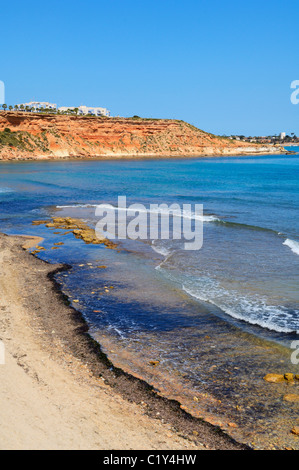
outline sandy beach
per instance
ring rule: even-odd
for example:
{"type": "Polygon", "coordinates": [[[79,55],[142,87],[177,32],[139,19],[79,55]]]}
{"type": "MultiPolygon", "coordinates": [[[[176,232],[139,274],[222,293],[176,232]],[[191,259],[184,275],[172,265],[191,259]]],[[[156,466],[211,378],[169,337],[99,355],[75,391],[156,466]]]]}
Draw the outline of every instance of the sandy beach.
{"type": "Polygon", "coordinates": [[[0,394],[1,406],[0,449],[173,449],[240,449],[244,448],[207,423],[192,418],[181,409],[178,404],[158,397],[146,384],[113,368],[87,333],[87,327],[80,314],[70,307],[51,279],[51,274],[62,267],[49,265],[25,251],[39,240],[0,235],[0,299],[0,338],[5,346],[5,365],[0,365],[0,394]]]}

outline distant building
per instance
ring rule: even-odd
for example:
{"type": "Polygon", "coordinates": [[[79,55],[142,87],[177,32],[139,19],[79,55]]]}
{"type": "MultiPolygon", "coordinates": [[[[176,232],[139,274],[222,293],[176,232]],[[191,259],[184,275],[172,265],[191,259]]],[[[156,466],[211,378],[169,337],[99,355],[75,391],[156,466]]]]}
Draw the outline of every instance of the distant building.
{"type": "Polygon", "coordinates": [[[28,103],[22,103],[17,105],[19,109],[20,109],[22,105],[25,109],[27,107],[31,109],[32,108],[37,109],[35,110],[46,109],[57,110],[57,104],[46,102],[30,102],[28,103]]]}
{"type": "Polygon", "coordinates": [[[110,112],[108,109],[101,107],[89,107],[85,106],[73,107],[65,107],[65,106],[57,108],[57,104],[46,102],[39,102],[33,101],[31,102],[18,104],[18,110],[24,111],[28,110],[29,111],[33,111],[50,110],[56,112],[58,111],[63,112],[75,112],[75,110],[78,110],[78,115],[82,115],[105,116],[110,116],[110,112]]]}
{"type": "Polygon", "coordinates": [[[74,112],[77,108],[78,110],[78,115],[88,115],[88,114],[96,116],[110,116],[110,111],[105,108],[99,107],[94,107],[81,106],[77,107],[61,107],[57,109],[61,112],[73,111],[74,112]]]}
{"type": "Polygon", "coordinates": [[[284,140],[286,138],[286,134],[287,133],[283,132],[281,133],[280,134],[280,140],[284,140]]]}

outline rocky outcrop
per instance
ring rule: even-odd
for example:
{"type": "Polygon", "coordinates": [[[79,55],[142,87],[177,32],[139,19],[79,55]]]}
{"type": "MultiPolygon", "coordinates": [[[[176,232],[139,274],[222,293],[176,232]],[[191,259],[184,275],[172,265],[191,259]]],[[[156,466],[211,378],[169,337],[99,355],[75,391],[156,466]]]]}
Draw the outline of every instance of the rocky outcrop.
{"type": "MultiPolygon", "coordinates": [[[[34,226],[40,225],[44,225],[48,228],[53,229],[63,230],[57,234],[64,236],[68,233],[72,233],[77,238],[82,240],[88,244],[104,245],[108,248],[112,249],[116,249],[117,245],[100,234],[83,222],[78,219],[67,217],[65,218],[53,218],[52,221],[32,221],[34,226]],[[64,234],[63,231],[66,231],[64,234]]],[[[36,250],[32,253],[38,253],[46,248],[38,246],[36,250]]],[[[51,249],[57,249],[59,246],[65,244],[62,242],[53,244],[56,245],[51,249]]]]}
{"type": "Polygon", "coordinates": [[[211,156],[274,153],[283,153],[283,149],[279,147],[255,145],[232,140],[207,133],[183,121],[134,118],[116,118],[33,114],[29,113],[0,112],[0,159],[5,160],[80,157],[92,158],[97,157],[188,156],[211,156]]]}

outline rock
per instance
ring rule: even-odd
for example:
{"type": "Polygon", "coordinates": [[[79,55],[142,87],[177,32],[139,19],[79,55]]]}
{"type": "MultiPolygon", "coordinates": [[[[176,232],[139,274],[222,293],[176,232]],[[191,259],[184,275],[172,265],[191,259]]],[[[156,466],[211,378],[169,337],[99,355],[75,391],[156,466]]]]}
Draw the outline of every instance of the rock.
{"type": "Polygon", "coordinates": [[[32,225],[37,225],[35,226],[39,225],[43,225],[47,223],[48,223],[48,221],[44,221],[40,220],[41,221],[34,221],[33,220],[32,225]]]}
{"type": "Polygon", "coordinates": [[[36,225],[41,223],[45,223],[47,228],[54,228],[62,230],[66,230],[70,231],[63,234],[64,235],[72,232],[74,236],[78,239],[82,239],[85,243],[90,244],[104,244],[107,248],[112,249],[116,249],[117,245],[104,237],[99,237],[96,233],[94,229],[90,227],[86,224],[78,219],[75,219],[68,217],[64,218],[53,218],[52,222],[48,221],[44,221],[42,222],[36,221],[36,225]]]}
{"type": "Polygon", "coordinates": [[[62,224],[69,221],[69,218],[53,218],[53,222],[56,224],[62,224]]]}
{"type": "Polygon", "coordinates": [[[279,374],[267,374],[264,378],[264,380],[270,383],[279,383],[284,382],[284,376],[279,374]]]}
{"type": "Polygon", "coordinates": [[[299,395],[293,394],[288,394],[283,397],[283,400],[291,403],[296,403],[298,402],[299,404],[299,395]]]}
{"type": "Polygon", "coordinates": [[[284,376],[284,379],[287,381],[293,381],[294,379],[294,374],[290,373],[286,373],[284,376]]]}
{"type": "Polygon", "coordinates": [[[297,436],[299,436],[299,426],[295,426],[291,431],[291,433],[297,436]]]}

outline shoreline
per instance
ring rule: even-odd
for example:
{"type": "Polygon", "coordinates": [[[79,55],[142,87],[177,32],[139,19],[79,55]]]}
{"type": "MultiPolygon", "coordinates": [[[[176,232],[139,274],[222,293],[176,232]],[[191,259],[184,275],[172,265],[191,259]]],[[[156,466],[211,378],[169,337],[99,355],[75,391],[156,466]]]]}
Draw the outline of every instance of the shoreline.
{"type": "Polygon", "coordinates": [[[296,153],[292,151],[276,151],[273,148],[273,152],[241,152],[234,154],[230,153],[216,154],[186,154],[188,155],[180,154],[138,154],[134,155],[130,154],[124,154],[88,156],[57,156],[49,155],[51,156],[32,157],[0,158],[0,163],[31,162],[46,162],[69,161],[113,161],[130,160],[134,161],[138,160],[177,160],[179,159],[186,160],[190,159],[237,158],[249,157],[295,155],[296,153]]]}
{"type": "MultiPolygon", "coordinates": [[[[30,312],[30,316],[27,320],[37,328],[39,337],[34,334],[33,349],[37,348],[39,341],[43,342],[43,353],[50,350],[51,361],[60,362],[76,363],[80,371],[82,381],[96,381],[87,391],[87,395],[83,399],[90,403],[93,413],[97,412],[89,395],[94,393],[94,386],[99,387],[98,393],[106,392],[114,402],[115,398],[123,400],[120,415],[125,414],[124,408],[135,406],[135,414],[146,421],[147,432],[150,433],[149,448],[156,448],[155,434],[161,431],[152,429],[162,426],[162,433],[167,434],[171,428],[172,437],[167,437],[161,448],[169,448],[216,449],[236,449],[244,450],[249,448],[235,441],[219,428],[192,416],[182,409],[179,403],[158,395],[152,387],[144,381],[129,374],[114,366],[102,351],[100,345],[90,336],[87,324],[81,313],[70,306],[69,300],[62,292],[59,284],[55,279],[56,273],[72,269],[67,265],[51,265],[28,253],[23,242],[24,238],[30,239],[31,246],[39,241],[26,236],[14,236],[0,235],[0,243],[4,246],[4,250],[12,259],[2,267],[2,277],[12,271],[18,283],[18,290],[12,294],[25,306],[21,314],[21,325],[26,319],[25,311],[30,312]],[[20,264],[24,268],[20,274],[20,264]],[[16,264],[17,271],[13,272],[16,264]],[[29,284],[31,288],[25,288],[29,284]]],[[[136,418],[127,414],[122,428],[126,432],[128,423],[136,427],[136,418]]],[[[137,438],[135,445],[131,441],[132,449],[141,447],[137,438]]],[[[26,363],[31,358],[29,348],[26,355],[26,363]]],[[[56,377],[53,375],[51,386],[55,387],[56,377]]],[[[32,376],[30,366],[26,365],[27,373],[32,376]]],[[[14,339],[15,331],[9,331],[9,335],[14,339]]],[[[128,447],[119,447],[114,442],[114,448],[125,449],[128,447]]],[[[141,434],[145,432],[141,426],[138,430],[141,434]]],[[[1,339],[5,342],[5,329],[1,339]]],[[[45,366],[51,368],[46,359],[45,366]]],[[[38,384],[44,381],[39,377],[38,384]]],[[[15,342],[10,339],[9,345],[15,342]]],[[[0,380],[0,395],[2,382],[0,380]]],[[[80,395],[79,403],[83,400],[80,395]]]]}

